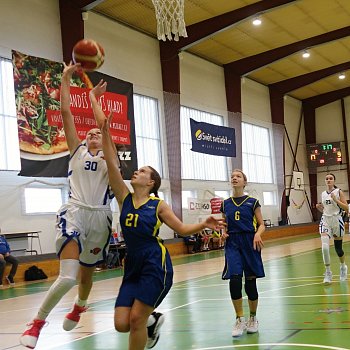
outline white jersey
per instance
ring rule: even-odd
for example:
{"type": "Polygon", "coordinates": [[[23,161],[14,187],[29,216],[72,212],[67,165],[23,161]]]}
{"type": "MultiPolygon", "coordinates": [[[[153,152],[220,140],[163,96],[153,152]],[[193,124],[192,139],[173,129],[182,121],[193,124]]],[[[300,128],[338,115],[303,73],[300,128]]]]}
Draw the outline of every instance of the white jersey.
{"type": "Polygon", "coordinates": [[[103,156],[103,152],[99,151],[95,156],[90,153],[85,145],[81,144],[70,158],[68,176],[70,189],[69,198],[70,202],[79,204],[83,206],[98,208],[101,207],[109,207],[112,199],[114,197],[109,185],[107,166],[103,156]]]}
{"type": "Polygon", "coordinates": [[[322,194],[321,201],[322,199],[323,209],[323,215],[326,216],[334,216],[341,215],[341,209],[337,204],[332,198],[331,196],[333,193],[338,200],[340,199],[339,188],[334,188],[331,192],[323,191],[322,194]]]}

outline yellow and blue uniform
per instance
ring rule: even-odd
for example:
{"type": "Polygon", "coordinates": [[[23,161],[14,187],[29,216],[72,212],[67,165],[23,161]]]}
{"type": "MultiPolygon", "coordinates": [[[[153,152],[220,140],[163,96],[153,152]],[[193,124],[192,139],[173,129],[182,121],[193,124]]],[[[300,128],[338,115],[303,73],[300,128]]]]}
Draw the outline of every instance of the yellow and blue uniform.
{"type": "Polygon", "coordinates": [[[222,274],[222,279],[231,279],[234,275],[243,276],[243,271],[246,278],[254,276],[258,278],[265,276],[260,251],[254,250],[253,245],[254,238],[257,228],[257,223],[255,215],[255,209],[261,206],[259,201],[255,198],[245,195],[246,196],[225,199],[220,210],[226,217],[228,236],[225,245],[225,263],[224,270],[222,274]]]}
{"type": "Polygon", "coordinates": [[[160,227],[162,223],[158,216],[158,209],[162,199],[154,197],[149,197],[147,201],[138,207],[135,207],[131,192],[123,200],[120,217],[121,228],[125,241],[127,252],[125,262],[125,268],[123,280],[116,302],[116,306],[131,307],[136,299],[144,303],[153,307],[157,307],[162,301],[169,291],[172,285],[173,275],[173,269],[169,253],[158,236],[160,227]]]}

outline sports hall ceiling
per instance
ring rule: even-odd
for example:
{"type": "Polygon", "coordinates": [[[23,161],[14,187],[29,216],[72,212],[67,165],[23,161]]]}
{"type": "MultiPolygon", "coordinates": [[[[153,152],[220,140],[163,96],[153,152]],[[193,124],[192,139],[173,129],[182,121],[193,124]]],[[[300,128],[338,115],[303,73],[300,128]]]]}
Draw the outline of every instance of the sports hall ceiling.
{"type": "MultiPolygon", "coordinates": [[[[301,100],[333,91],[339,91],[340,96],[344,97],[344,91],[348,91],[350,79],[350,0],[184,0],[184,14],[188,38],[180,38],[179,42],[172,41],[166,45],[177,45],[178,51],[185,51],[231,70],[265,85],[275,84],[274,87],[283,87],[287,94],[301,100]],[[251,21],[259,15],[263,23],[259,26],[254,26],[251,21]],[[310,57],[306,58],[301,57],[304,50],[308,50],[310,57]],[[342,81],[337,77],[342,71],[347,75],[342,81]]],[[[157,24],[152,0],[104,0],[94,1],[72,0],[86,6],[82,10],[89,10],[101,14],[153,37],[157,39],[157,24]]]]}

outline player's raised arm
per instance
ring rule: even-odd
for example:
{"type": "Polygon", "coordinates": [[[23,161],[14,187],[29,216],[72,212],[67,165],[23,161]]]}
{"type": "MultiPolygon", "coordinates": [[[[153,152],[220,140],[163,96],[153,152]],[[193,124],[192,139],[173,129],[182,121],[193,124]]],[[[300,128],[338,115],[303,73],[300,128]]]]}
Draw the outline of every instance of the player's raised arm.
{"type": "Polygon", "coordinates": [[[61,111],[66,140],[70,153],[73,153],[80,144],[80,140],[78,136],[74,122],[74,119],[70,109],[70,81],[72,76],[74,72],[80,69],[80,65],[71,63],[67,66],[64,62],[64,68],[61,83],[61,93],[60,97],[61,107],[61,111]]]}
{"type": "Polygon", "coordinates": [[[109,124],[112,117],[112,111],[107,119],[99,104],[96,98],[101,94],[106,91],[107,84],[101,80],[96,86],[95,88],[91,90],[89,95],[96,122],[101,131],[102,135],[102,146],[105,159],[107,164],[108,170],[109,182],[112,189],[117,200],[119,205],[121,205],[124,198],[129,193],[129,189],[125,184],[120,172],[120,164],[119,159],[117,155],[116,149],[110,134],[109,128],[109,124]]]}

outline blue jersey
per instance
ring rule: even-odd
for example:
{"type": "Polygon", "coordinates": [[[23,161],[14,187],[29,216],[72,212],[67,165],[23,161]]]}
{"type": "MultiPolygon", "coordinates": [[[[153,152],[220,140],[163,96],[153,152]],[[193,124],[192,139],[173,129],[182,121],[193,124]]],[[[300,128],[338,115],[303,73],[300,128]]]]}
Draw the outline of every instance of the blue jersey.
{"type": "Polygon", "coordinates": [[[225,244],[225,264],[222,276],[223,279],[230,279],[236,276],[243,276],[243,272],[246,277],[254,277],[259,278],[265,276],[261,255],[261,251],[255,250],[253,244],[255,233],[257,229],[257,222],[255,214],[255,209],[261,206],[256,198],[246,196],[225,199],[222,205],[221,210],[226,217],[227,229],[228,237],[225,244]]]}
{"type": "Polygon", "coordinates": [[[0,254],[6,255],[4,254],[10,253],[10,247],[5,237],[6,236],[0,235],[0,254]]]}
{"type": "Polygon", "coordinates": [[[224,201],[221,208],[221,212],[226,216],[227,228],[227,234],[242,233],[244,232],[249,233],[255,233],[257,229],[257,221],[254,213],[256,208],[260,207],[259,201],[255,198],[246,195],[244,196],[235,198],[231,197],[225,200],[224,201]]]}
{"type": "Polygon", "coordinates": [[[124,275],[122,284],[120,288],[118,297],[116,301],[116,306],[131,307],[135,300],[139,300],[148,305],[153,307],[157,307],[167,294],[171,287],[173,276],[173,269],[169,253],[158,236],[160,227],[162,223],[158,216],[158,210],[161,200],[155,197],[150,197],[142,204],[138,207],[135,207],[131,192],[123,200],[120,217],[121,229],[125,240],[127,251],[125,262],[124,275]]]}
{"type": "Polygon", "coordinates": [[[121,230],[123,234],[129,252],[145,248],[149,248],[152,243],[158,246],[161,241],[158,236],[160,227],[162,223],[158,217],[158,209],[161,199],[155,197],[151,197],[144,203],[137,208],[134,205],[132,195],[130,192],[123,201],[120,217],[121,230]]]}

